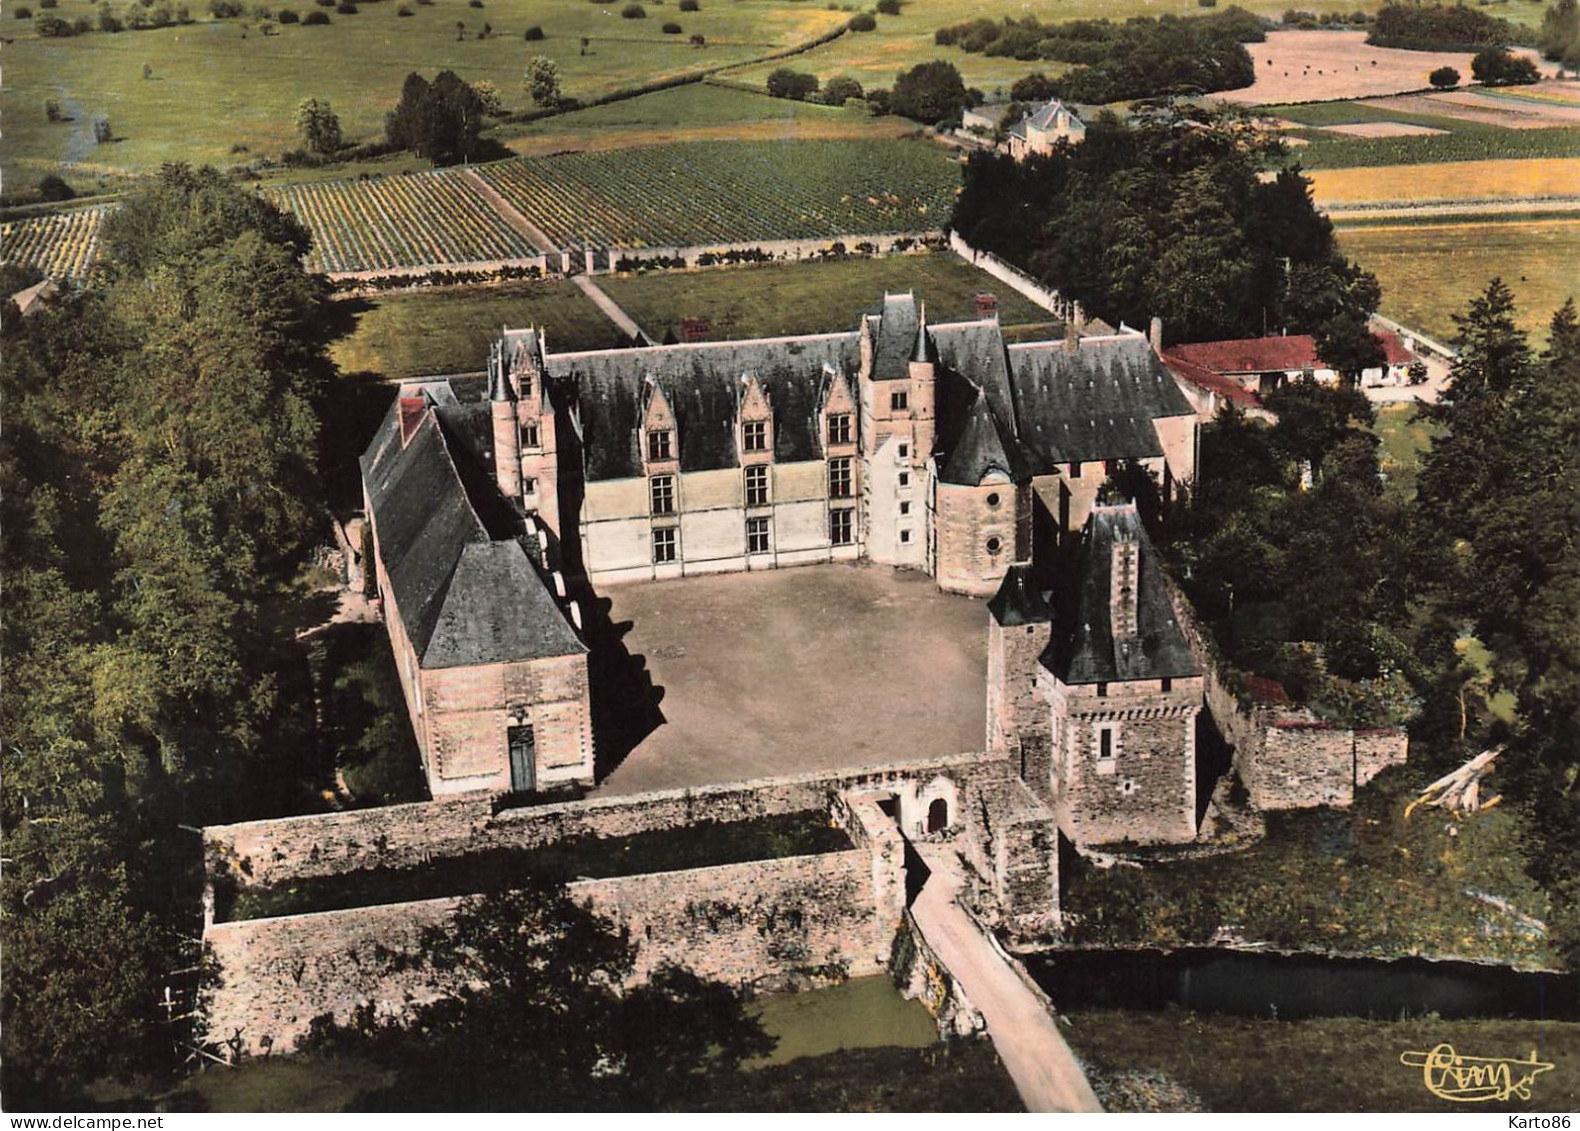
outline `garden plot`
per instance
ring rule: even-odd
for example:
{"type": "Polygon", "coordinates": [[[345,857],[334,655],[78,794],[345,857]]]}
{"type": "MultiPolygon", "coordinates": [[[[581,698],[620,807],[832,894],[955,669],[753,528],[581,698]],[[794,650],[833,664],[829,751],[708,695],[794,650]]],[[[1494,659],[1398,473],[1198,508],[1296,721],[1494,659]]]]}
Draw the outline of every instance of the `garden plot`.
{"type": "Polygon", "coordinates": [[[1410,95],[1365,101],[1361,105],[1392,112],[1433,115],[1469,122],[1515,129],[1537,129],[1580,125],[1580,104],[1567,104],[1556,101],[1529,100],[1476,90],[1457,90],[1423,95],[1410,95]]]}
{"type": "MultiPolygon", "coordinates": [[[[1250,87],[1213,95],[1221,100],[1250,105],[1293,103],[1391,95],[1428,88],[1428,73],[1446,65],[1470,76],[1472,52],[1424,52],[1376,47],[1365,44],[1365,31],[1314,31],[1272,31],[1264,43],[1247,45],[1256,66],[1256,82],[1250,87]]],[[[1517,49],[1535,60],[1545,73],[1551,73],[1554,65],[1541,60],[1535,50],[1517,49]]]]}

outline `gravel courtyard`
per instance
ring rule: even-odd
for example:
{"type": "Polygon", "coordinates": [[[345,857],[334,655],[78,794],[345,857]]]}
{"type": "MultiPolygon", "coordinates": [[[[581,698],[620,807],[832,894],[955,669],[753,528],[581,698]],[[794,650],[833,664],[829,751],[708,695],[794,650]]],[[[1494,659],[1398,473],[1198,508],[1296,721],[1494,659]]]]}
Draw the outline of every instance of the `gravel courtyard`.
{"type": "Polygon", "coordinates": [[[648,668],[665,722],[643,739],[598,790],[601,795],[680,787],[873,764],[981,749],[984,741],[987,612],[982,601],[940,593],[927,575],[880,566],[824,565],[606,588],[614,623],[632,622],[624,646],[648,668]]]}

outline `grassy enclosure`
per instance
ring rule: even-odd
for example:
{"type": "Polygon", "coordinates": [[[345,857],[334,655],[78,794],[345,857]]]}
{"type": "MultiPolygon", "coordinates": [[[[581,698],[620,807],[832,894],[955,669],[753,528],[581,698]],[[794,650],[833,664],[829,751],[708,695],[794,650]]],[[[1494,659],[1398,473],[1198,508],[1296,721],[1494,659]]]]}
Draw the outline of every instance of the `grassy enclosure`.
{"type": "Polygon", "coordinates": [[[426,289],[339,300],[339,309],[351,327],[331,348],[331,357],[345,374],[374,374],[389,379],[483,370],[489,346],[502,327],[544,326],[553,350],[578,350],[611,347],[619,331],[569,279],[505,284],[492,287],[426,289]]]}
{"type": "MultiPolygon", "coordinates": [[[[848,15],[782,0],[714,0],[680,16],[686,35],[665,35],[659,19],[625,20],[610,6],[579,0],[489,0],[481,11],[451,0],[428,4],[364,3],[356,14],[332,13],[328,26],[274,25],[277,34],[263,34],[257,17],[212,21],[202,3],[189,4],[201,22],[159,29],[40,39],[27,22],[7,18],[10,45],[0,107],[7,123],[6,173],[27,183],[69,161],[88,174],[98,166],[149,171],[168,160],[233,164],[249,158],[232,150],[243,145],[254,155],[275,154],[298,144],[292,119],[299,100],[309,95],[330,101],[351,141],[381,136],[385,113],[395,105],[406,73],[453,69],[467,81],[492,80],[507,107],[531,109],[521,78],[528,55],[544,55],[558,63],[564,95],[585,98],[733,61],[748,60],[804,42],[842,26],[848,15]],[[117,141],[95,145],[94,120],[109,119],[117,141]],[[46,98],[58,101],[66,121],[49,122],[43,110],[46,98]],[[524,30],[535,25],[544,29],[543,41],[523,43],[524,30]],[[706,47],[691,46],[690,34],[704,35],[706,47]],[[493,29],[488,39],[479,38],[486,21],[493,29]]],[[[97,16],[92,0],[61,0],[55,14],[67,21],[97,16]]],[[[285,0],[300,15],[314,10],[311,0],[285,0]]]]}
{"type": "Polygon", "coordinates": [[[651,334],[661,336],[687,317],[709,317],[714,340],[838,331],[854,327],[858,313],[876,308],[885,292],[913,291],[927,302],[929,320],[936,322],[974,318],[974,295],[989,291],[997,296],[1002,323],[1048,323],[1052,315],[950,253],[877,258],[616,277],[599,281],[602,288],[651,334]]]}
{"type": "Polygon", "coordinates": [[[1541,343],[1552,315],[1568,297],[1580,295],[1580,219],[1474,223],[1398,224],[1338,229],[1343,252],[1377,275],[1383,287],[1382,314],[1447,342],[1456,332],[1451,316],[1462,312],[1493,276],[1501,277],[1516,296],[1518,324],[1541,343]]]}

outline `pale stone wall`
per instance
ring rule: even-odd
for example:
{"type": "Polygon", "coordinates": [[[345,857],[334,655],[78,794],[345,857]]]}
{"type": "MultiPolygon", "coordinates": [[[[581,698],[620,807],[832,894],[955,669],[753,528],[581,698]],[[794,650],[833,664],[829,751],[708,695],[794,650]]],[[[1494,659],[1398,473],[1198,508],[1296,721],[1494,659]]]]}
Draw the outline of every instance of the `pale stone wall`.
{"type": "Polygon", "coordinates": [[[939,483],[936,490],[936,581],[942,590],[984,597],[993,596],[1017,555],[1017,520],[1019,513],[1016,486],[1003,476],[991,473],[979,487],[939,483]]]}
{"type": "Polygon", "coordinates": [[[898,454],[903,445],[910,454],[909,442],[892,435],[865,462],[863,481],[866,486],[866,548],[869,559],[876,563],[908,567],[922,567],[925,563],[925,471],[914,468],[909,453],[904,459],[898,454]]]}

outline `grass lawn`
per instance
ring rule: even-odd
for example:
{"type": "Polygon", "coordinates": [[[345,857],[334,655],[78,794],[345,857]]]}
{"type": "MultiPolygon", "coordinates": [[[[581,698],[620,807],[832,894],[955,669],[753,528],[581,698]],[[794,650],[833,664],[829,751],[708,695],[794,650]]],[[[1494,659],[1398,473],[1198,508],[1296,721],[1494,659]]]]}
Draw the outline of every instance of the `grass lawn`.
{"type": "Polygon", "coordinates": [[[1414,402],[1378,405],[1374,430],[1380,441],[1380,467],[1386,478],[1388,488],[1407,500],[1415,496],[1420,457],[1430,443],[1434,430],[1417,416],[1414,402]]]}
{"type": "MultiPolygon", "coordinates": [[[[492,80],[508,107],[529,108],[521,77],[528,55],[543,54],[558,63],[565,95],[584,98],[730,61],[747,60],[801,43],[842,25],[847,14],[779,0],[706,0],[697,13],[656,6],[641,20],[621,19],[619,6],[575,0],[486,0],[482,10],[455,1],[377,0],[351,16],[330,12],[330,26],[283,25],[276,35],[263,36],[253,20],[208,21],[163,29],[45,39],[33,35],[30,22],[6,19],[9,46],[0,109],[7,123],[5,172],[25,183],[69,160],[88,175],[99,168],[151,170],[167,160],[236,163],[232,145],[246,145],[253,155],[275,154],[296,145],[293,111],[304,96],[327,98],[340,116],[348,140],[377,137],[407,73],[452,69],[469,81],[492,80]],[[95,146],[93,122],[107,117],[120,141],[95,146]],[[43,100],[55,99],[70,122],[48,123],[43,100]],[[547,38],[524,44],[523,31],[541,25],[547,38]],[[672,20],[683,25],[684,35],[665,35],[661,25],[672,20]],[[687,43],[693,32],[707,37],[703,49],[687,43]],[[476,37],[486,21],[494,28],[490,39],[476,37]],[[584,36],[592,42],[585,56],[579,43],[584,36]],[[465,39],[458,39],[457,22],[465,23],[465,39]]],[[[93,0],[61,0],[55,14],[68,21],[96,14],[93,0]]],[[[287,0],[300,14],[314,9],[311,0],[287,0]]],[[[194,14],[207,14],[203,3],[190,0],[194,14]]]]}
{"type": "Polygon", "coordinates": [[[580,350],[611,346],[620,332],[569,280],[503,284],[499,287],[427,289],[339,300],[338,309],[350,324],[347,334],[332,344],[331,357],[345,374],[376,374],[385,378],[404,378],[432,374],[483,370],[490,344],[503,327],[546,326],[551,349],[580,350]]]}
{"type": "MultiPolygon", "coordinates": [[[[1414,1021],[1390,1022],[1351,1018],[1312,1019],[1295,1022],[1196,1014],[1175,1010],[1152,1013],[1108,1010],[1068,1013],[1064,1036],[1091,1071],[1099,1091],[1113,1093],[1107,1084],[1143,1074],[1162,1077],[1191,1091],[1210,1112],[1434,1112],[1568,1111],[1580,1106],[1580,1024],[1505,1020],[1414,1021]],[[1555,1066],[1533,1080],[1530,1099],[1459,1105],[1434,1097],[1424,1086],[1422,1069],[1400,1063],[1405,1051],[1424,1052],[1446,1041],[1463,1056],[1528,1058],[1534,1049],[1538,1060],[1555,1066]]],[[[1122,1107],[1111,1100],[1110,1110],[1160,1110],[1141,1105],[1122,1107]]],[[[1145,1089],[1130,1089],[1132,1098],[1145,1100],[1145,1089]]]]}
{"type": "Polygon", "coordinates": [[[1523,220],[1516,222],[1479,222],[1384,225],[1338,229],[1342,252],[1376,274],[1383,288],[1382,314],[1446,342],[1457,333],[1451,315],[1464,312],[1473,297],[1484,290],[1491,277],[1500,276],[1515,294],[1518,324],[1532,334],[1533,344],[1543,344],[1552,314],[1570,296],[1580,296],[1580,220],[1523,220]]]}
{"type": "Polygon", "coordinates": [[[1525,834],[1518,814],[1505,806],[1455,821],[1435,809],[1403,819],[1406,803],[1437,774],[1415,765],[1391,768],[1360,792],[1351,810],[1322,809],[1268,814],[1267,838],[1243,852],[1199,860],[1157,860],[1145,869],[1075,867],[1063,883],[1072,940],[1083,944],[1161,946],[1204,945],[1223,929],[1247,941],[1265,941],[1279,947],[1384,957],[1412,956],[1546,966],[1554,962],[1544,937],[1532,934],[1521,921],[1468,894],[1470,888],[1502,898],[1529,916],[1545,921],[1549,912],[1548,898],[1525,873],[1520,845],[1525,834]]]}
{"type": "Polygon", "coordinates": [[[926,301],[929,320],[939,322],[975,317],[973,295],[984,290],[998,295],[1003,323],[1048,322],[1052,315],[950,253],[932,253],[925,255],[705,270],[687,273],[659,273],[602,279],[599,285],[649,333],[659,338],[686,317],[705,316],[711,319],[714,340],[845,330],[854,326],[859,313],[877,308],[884,292],[913,291],[926,301]]]}

